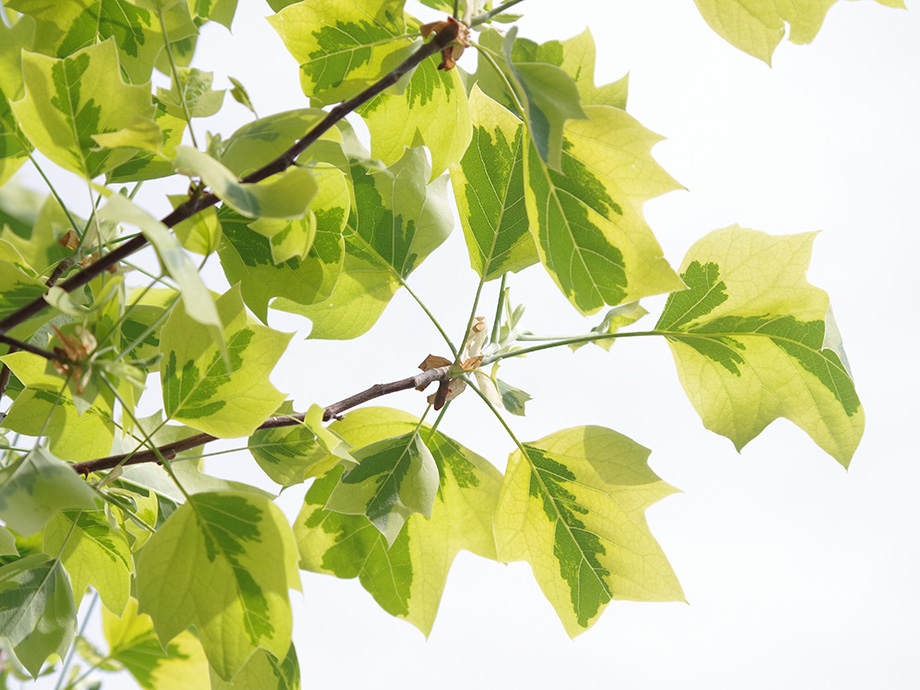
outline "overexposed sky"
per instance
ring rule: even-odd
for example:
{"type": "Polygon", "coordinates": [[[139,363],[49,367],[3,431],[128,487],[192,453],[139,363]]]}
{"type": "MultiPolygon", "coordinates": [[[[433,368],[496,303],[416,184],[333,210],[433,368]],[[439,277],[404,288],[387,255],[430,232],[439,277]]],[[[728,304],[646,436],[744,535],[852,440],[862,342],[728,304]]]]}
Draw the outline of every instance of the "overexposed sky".
{"type": "MultiPolygon", "coordinates": [[[[836,4],[813,45],[780,44],[771,68],[730,46],[707,27],[691,0],[524,0],[520,35],[540,41],[567,38],[590,27],[598,45],[597,83],[606,83],[630,72],[629,112],[666,139],[652,153],[686,189],[647,203],[646,217],[675,269],[692,243],[708,231],[736,223],[775,234],[820,230],[809,279],[829,292],[867,416],[866,434],[847,473],[790,422],[777,421],[739,455],[729,441],[705,430],[680,388],[668,348],[662,341],[624,340],[607,353],[592,347],[541,353],[503,367],[507,380],[535,395],[526,419],[512,419],[518,438],[532,441],[565,427],[589,423],[611,427],[652,449],[651,466],[664,480],[684,490],[648,510],[649,523],[681,580],[689,605],[612,602],[595,627],[571,642],[524,564],[503,566],[461,552],[449,578],[431,638],[382,611],[358,583],[305,573],[303,596],[293,594],[296,637],[304,689],[554,687],[723,689],[786,688],[915,688],[920,680],[920,597],[917,593],[920,460],[914,438],[919,410],[914,276],[920,249],[920,4],[908,0],[909,11],[887,9],[867,0],[836,4]]],[[[444,351],[437,333],[409,297],[400,292],[369,336],[347,344],[295,340],[272,380],[302,408],[336,401],[368,385],[409,375],[425,354],[444,351]]],[[[294,63],[262,18],[271,11],[264,2],[241,0],[232,35],[219,26],[206,26],[195,65],[215,72],[216,87],[228,86],[227,74],[243,81],[261,115],[305,106],[294,63]]],[[[476,284],[458,225],[452,238],[412,275],[411,284],[459,340],[476,284]]],[[[511,279],[513,300],[527,303],[524,326],[538,332],[573,332],[590,329],[537,267],[511,279]]],[[[503,468],[513,445],[477,398],[469,394],[455,403],[440,429],[503,468]]],[[[261,472],[244,456],[209,461],[212,472],[250,479],[261,472]]],[[[249,118],[229,97],[222,113],[205,124],[226,136],[249,118]]],[[[167,210],[159,196],[184,191],[177,182],[146,186],[140,202],[154,213],[167,210]]],[[[425,404],[420,395],[406,392],[385,402],[419,415],[425,404]]],[[[310,324],[273,312],[271,326],[307,334],[310,324]]],[[[304,493],[295,486],[280,501],[292,518],[304,493]]],[[[649,328],[664,301],[659,298],[645,303],[649,328]]],[[[494,311],[495,285],[485,293],[483,315],[494,311]]],[[[460,65],[473,70],[471,50],[460,65]]]]}

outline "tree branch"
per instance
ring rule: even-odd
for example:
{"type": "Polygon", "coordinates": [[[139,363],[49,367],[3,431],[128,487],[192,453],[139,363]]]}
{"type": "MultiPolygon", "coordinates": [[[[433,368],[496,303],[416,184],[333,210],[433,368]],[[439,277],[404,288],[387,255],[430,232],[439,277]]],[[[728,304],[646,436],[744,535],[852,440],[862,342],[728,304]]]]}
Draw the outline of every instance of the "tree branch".
{"type": "MultiPolygon", "coordinates": [[[[184,439],[152,449],[141,450],[131,453],[116,455],[73,464],[73,469],[80,474],[87,475],[92,472],[109,469],[119,466],[158,462],[160,457],[171,459],[179,453],[219,439],[209,434],[200,433],[184,439]]],[[[323,416],[323,421],[337,419],[345,411],[376,398],[393,393],[414,388],[423,389],[433,382],[448,379],[451,366],[442,366],[393,382],[375,385],[361,392],[326,407],[323,416]]],[[[296,425],[304,421],[304,413],[271,417],[256,429],[263,430],[296,425]]]]}
{"type": "MultiPolygon", "coordinates": [[[[403,76],[427,58],[441,51],[458,37],[458,25],[449,24],[428,42],[423,45],[398,66],[378,81],[357,95],[335,106],[324,119],[311,129],[308,133],[285,152],[259,169],[241,179],[245,183],[259,182],[290,167],[299,155],[348,114],[395,83],[403,76]]],[[[143,235],[138,235],[74,275],[59,286],[64,290],[70,292],[92,281],[95,277],[145,246],[148,241],[143,235]]],[[[160,221],[168,227],[172,227],[221,201],[216,195],[210,193],[187,200],[160,221]]],[[[37,298],[0,320],[0,335],[44,310],[48,305],[43,298],[37,298]]]]}

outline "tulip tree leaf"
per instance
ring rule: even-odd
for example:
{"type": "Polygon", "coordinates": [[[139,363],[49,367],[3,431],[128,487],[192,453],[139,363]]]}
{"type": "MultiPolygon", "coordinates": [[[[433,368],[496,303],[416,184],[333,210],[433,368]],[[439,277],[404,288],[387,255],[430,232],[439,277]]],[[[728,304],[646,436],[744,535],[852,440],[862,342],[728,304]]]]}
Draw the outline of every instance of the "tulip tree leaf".
{"type": "MultiPolygon", "coordinates": [[[[364,515],[344,515],[323,509],[343,470],[339,467],[314,483],[306,495],[304,505],[293,526],[300,551],[302,568],[346,578],[358,577],[362,585],[387,612],[407,620],[426,634],[430,633],[450,566],[456,554],[463,548],[486,558],[495,558],[495,548],[491,517],[498,499],[502,475],[489,462],[439,432],[430,435],[429,427],[423,425],[421,433],[438,468],[440,482],[429,519],[417,514],[410,516],[390,547],[383,536],[364,515]]],[[[353,445],[362,446],[414,431],[419,420],[405,412],[384,408],[363,408],[353,411],[330,427],[353,445]]]]}
{"type": "Polygon", "coordinates": [[[4,260],[0,260],[0,317],[5,317],[27,304],[42,296],[48,289],[44,282],[30,276],[14,264],[4,260]]]}
{"type": "Polygon", "coordinates": [[[22,536],[28,536],[40,530],[58,511],[66,509],[95,509],[95,492],[65,463],[52,455],[40,445],[16,464],[3,468],[0,478],[0,515],[6,524],[22,536]]]}
{"type": "Polygon", "coordinates": [[[300,669],[294,645],[291,645],[287,655],[283,658],[276,658],[264,650],[257,650],[234,678],[232,684],[222,680],[217,674],[212,671],[210,681],[212,690],[300,690],[300,669]]]}
{"type": "Polygon", "coordinates": [[[405,37],[407,31],[403,11],[404,0],[312,0],[288,6],[267,19],[284,41],[286,47],[300,65],[301,83],[305,94],[321,105],[347,99],[369,86],[398,65],[411,41],[405,37]]]}
{"type": "Polygon", "coordinates": [[[160,350],[162,355],[160,366],[165,414],[171,418],[218,437],[248,436],[278,407],[285,397],[268,381],[268,375],[283,352],[291,336],[248,321],[239,289],[235,287],[217,300],[216,305],[225,331],[229,362],[223,358],[209,331],[188,316],[183,305],[177,307],[161,330],[160,350]]]}
{"type": "Polygon", "coordinates": [[[115,426],[110,396],[100,394],[89,409],[80,414],[69,392],[63,390],[65,380],[61,377],[47,372],[45,359],[26,351],[3,355],[2,360],[26,388],[20,392],[2,423],[3,427],[30,436],[46,435],[49,439],[49,449],[57,456],[74,462],[104,456],[111,451],[115,426]]]}
{"type": "Polygon", "coordinates": [[[34,554],[0,567],[0,636],[10,639],[18,659],[35,678],[46,659],[53,653],[63,658],[73,639],[76,627],[76,612],[69,579],[59,560],[44,554],[34,554]]]}
{"type": "Polygon", "coordinates": [[[499,561],[528,561],[541,588],[556,611],[569,635],[575,637],[594,623],[610,600],[665,601],[683,600],[682,590],[662,551],[649,530],[643,513],[650,505],[675,492],[647,466],[649,450],[612,430],[588,425],[556,432],[534,443],[526,443],[510,457],[494,522],[499,561]]]}
{"type": "Polygon", "coordinates": [[[290,527],[281,511],[270,500],[247,493],[197,493],[174,512],[144,547],[137,566],[138,611],[151,615],[158,638],[164,645],[189,626],[195,625],[211,669],[224,680],[230,680],[259,647],[282,659],[287,654],[291,640],[291,613],[288,594],[289,587],[299,588],[295,547],[290,527]]]}
{"type": "MultiPolygon", "coordinates": [[[[165,43],[158,14],[126,0],[71,0],[64,2],[35,3],[30,0],[7,0],[4,5],[33,17],[36,24],[34,50],[50,56],[61,58],[69,56],[82,49],[104,42],[110,37],[117,48],[120,66],[131,83],[139,84],[149,80],[155,62],[165,43]]],[[[175,41],[198,33],[189,15],[187,3],[183,2],[164,9],[163,19],[170,40],[175,41]]]]}
{"type": "Polygon", "coordinates": [[[554,280],[573,305],[584,314],[594,313],[606,304],[613,306],[646,296],[680,289],[684,286],[662,255],[660,246],[640,213],[641,202],[678,186],[649,155],[650,148],[659,139],[622,110],[604,106],[585,106],[591,120],[573,120],[568,123],[563,144],[562,173],[549,168],[530,144],[525,151],[525,170],[527,210],[542,262],[554,280]]]}
{"type": "Polygon", "coordinates": [[[805,277],[815,233],[776,237],[735,226],[706,235],[690,249],[682,265],[682,277],[690,289],[672,294],[655,329],[666,332],[684,389],[708,429],[730,438],[739,450],[776,418],[785,417],[807,432],[817,444],[846,468],[862,435],[865,417],[830,316],[827,293],[809,284],[805,277]]]}
{"type": "Polygon", "coordinates": [[[43,534],[43,548],[48,553],[61,553],[60,558],[72,581],[75,604],[77,609],[87,586],[91,586],[99,593],[102,603],[117,615],[123,612],[129,598],[133,565],[130,547],[124,532],[112,527],[104,512],[93,510],[61,512],[54,516],[45,528],[43,534]]]}
{"type": "Polygon", "coordinates": [[[486,280],[497,278],[508,272],[517,272],[539,260],[529,228],[524,197],[523,151],[524,147],[524,128],[521,121],[474,86],[469,103],[474,125],[472,142],[459,164],[451,166],[451,179],[472,266],[486,280]]]}
{"type": "MultiPolygon", "coordinates": [[[[694,0],[704,19],[722,37],[736,47],[769,64],[774,50],[785,35],[787,24],[789,28],[789,40],[797,44],[810,43],[816,36],[830,7],[835,4],[836,0],[765,0],[754,3],[743,3],[736,0],[694,0]]],[[[903,0],[876,0],[880,4],[891,7],[904,8],[903,0]]]]}
{"type": "Polygon", "coordinates": [[[170,89],[157,88],[157,100],[165,106],[168,113],[178,118],[208,117],[217,113],[223,104],[224,90],[216,91],[212,89],[213,73],[200,70],[196,68],[181,68],[177,70],[177,80],[174,76],[170,89]]]}
{"type": "Polygon", "coordinates": [[[303,216],[317,190],[316,180],[308,169],[301,167],[292,167],[262,183],[243,183],[226,167],[207,154],[187,146],[177,146],[174,163],[176,170],[184,174],[200,177],[223,202],[242,215],[249,217],[294,218],[303,216]]]}
{"type": "Polygon", "coordinates": [[[431,177],[437,177],[451,164],[460,160],[469,145],[472,131],[467,97],[458,70],[439,70],[434,60],[425,60],[415,69],[402,93],[381,93],[357,109],[371,131],[371,155],[388,166],[401,158],[405,148],[424,144],[432,154],[431,177]]]}
{"type": "Polygon", "coordinates": [[[303,306],[284,298],[277,299],[273,307],[305,316],[313,322],[310,338],[345,339],[357,337],[371,328],[403,281],[450,233],[453,219],[447,202],[446,181],[443,177],[428,183],[430,169],[423,148],[417,147],[406,151],[402,158],[390,168],[373,172],[358,164],[351,165],[351,178],[354,190],[355,202],[344,236],[346,253],[341,274],[331,295],[315,305],[303,306]]]}
{"type": "Polygon", "coordinates": [[[138,602],[133,598],[128,601],[121,618],[105,609],[102,614],[104,635],[109,647],[109,658],[124,667],[144,690],[172,690],[176,688],[190,688],[207,687],[209,672],[207,660],[197,637],[190,631],[181,632],[166,644],[164,649],[160,644],[149,615],[138,613],[138,602]]]}
{"type": "Polygon", "coordinates": [[[175,172],[172,161],[176,153],[176,146],[181,144],[183,134],[187,123],[182,119],[174,117],[166,112],[165,107],[159,104],[155,112],[154,119],[162,134],[162,139],[159,149],[159,153],[152,153],[148,151],[138,151],[128,160],[107,173],[107,182],[112,183],[146,180],[169,176],[175,172]]]}
{"type": "Polygon", "coordinates": [[[414,430],[406,434],[382,440],[360,448],[351,454],[359,463],[343,473],[326,502],[325,509],[348,515],[365,515],[387,540],[391,546],[408,517],[417,512],[429,518],[439,482],[437,467],[431,453],[414,430]]]}
{"type": "Polygon", "coordinates": [[[33,34],[31,22],[27,19],[20,18],[12,27],[7,27],[5,23],[0,22],[0,185],[4,185],[26,160],[33,147],[21,130],[10,107],[10,101],[21,99],[22,91],[21,51],[31,49],[33,34]]]}
{"type": "Polygon", "coordinates": [[[127,127],[135,116],[152,119],[155,109],[150,99],[149,86],[126,85],[121,78],[116,47],[112,40],[85,48],[61,60],[34,53],[23,53],[22,63],[25,96],[11,105],[22,129],[36,148],[54,162],[66,169],[91,179],[123,163],[132,157],[133,151],[122,149],[99,149],[92,135],[118,131],[127,127]]]}

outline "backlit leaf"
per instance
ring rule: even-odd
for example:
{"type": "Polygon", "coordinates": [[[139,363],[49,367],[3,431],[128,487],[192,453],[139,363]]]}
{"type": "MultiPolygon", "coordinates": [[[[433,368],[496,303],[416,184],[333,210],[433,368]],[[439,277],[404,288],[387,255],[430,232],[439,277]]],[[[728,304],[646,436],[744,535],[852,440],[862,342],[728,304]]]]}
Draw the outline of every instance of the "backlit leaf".
{"type": "Polygon", "coordinates": [[[671,295],[655,329],[666,332],[683,387],[707,428],[731,439],[739,450],[776,418],[785,417],[807,432],[819,446],[847,467],[864,429],[864,416],[829,309],[827,293],[807,283],[806,274],[815,233],[779,237],[734,226],[708,234],[690,249],[682,265],[682,277],[690,289],[671,295]]]}
{"type": "Polygon", "coordinates": [[[4,468],[0,473],[0,516],[8,526],[22,536],[28,536],[38,531],[60,510],[80,508],[94,510],[96,493],[68,465],[52,455],[44,448],[39,446],[16,464],[4,468]]]}
{"type": "Polygon", "coordinates": [[[44,554],[34,554],[0,567],[0,636],[8,638],[13,646],[17,657],[33,676],[37,676],[45,660],[52,654],[64,657],[75,634],[76,614],[69,578],[58,560],[44,554]]]}
{"type": "Polygon", "coordinates": [[[187,316],[186,311],[181,305],[177,307],[161,330],[161,354],[160,371],[162,379],[164,410],[168,417],[218,437],[248,436],[274,411],[284,398],[268,380],[268,375],[283,352],[291,336],[248,321],[238,287],[234,287],[216,301],[226,337],[229,367],[209,332],[187,316]]]}
{"type": "Polygon", "coordinates": [[[225,682],[215,673],[211,673],[211,690],[300,690],[300,670],[295,648],[292,643],[287,654],[284,658],[277,658],[263,650],[257,650],[254,654],[234,678],[232,683],[225,682]]]}
{"type": "Polygon", "coordinates": [[[102,603],[116,615],[123,612],[129,597],[133,567],[131,552],[125,533],[113,527],[104,512],[95,510],[64,511],[53,517],[43,531],[43,548],[47,553],[60,554],[60,558],[71,579],[77,609],[87,586],[91,586],[99,593],[102,603]]]}
{"type": "MultiPolygon", "coordinates": [[[[440,482],[429,519],[417,514],[410,516],[391,547],[365,516],[342,515],[323,509],[343,470],[337,468],[311,486],[294,527],[300,551],[302,568],[346,578],[358,577],[362,585],[387,612],[409,621],[427,635],[431,631],[451,562],[462,548],[486,558],[495,558],[495,545],[492,533],[492,514],[497,503],[501,477],[497,469],[481,457],[439,432],[430,435],[430,428],[423,425],[421,433],[438,468],[440,482]]],[[[405,412],[384,408],[362,408],[353,411],[330,427],[353,445],[364,446],[393,436],[414,432],[419,420],[405,412]]]]}
{"type": "Polygon", "coordinates": [[[174,173],[172,160],[175,156],[177,146],[181,144],[186,122],[182,119],[174,117],[168,114],[164,106],[158,105],[155,113],[154,120],[161,131],[162,137],[159,154],[147,152],[137,152],[128,160],[107,173],[107,182],[112,183],[146,180],[169,176],[174,173]]]}
{"type": "Polygon", "coordinates": [[[305,94],[320,104],[336,102],[349,98],[369,86],[395,67],[405,58],[405,51],[412,42],[407,38],[402,0],[311,0],[290,5],[268,19],[300,66],[301,82],[305,94]]]}
{"type": "Polygon", "coordinates": [[[116,48],[112,40],[80,50],[67,58],[57,59],[34,53],[23,53],[23,71],[25,96],[11,105],[22,129],[36,148],[54,162],[66,169],[91,179],[127,161],[132,155],[131,150],[115,149],[99,150],[91,135],[120,131],[129,125],[134,117],[153,118],[154,110],[148,87],[127,85],[121,79],[116,48]]]}
{"type": "Polygon", "coordinates": [[[533,443],[523,443],[526,456],[518,449],[510,457],[494,522],[499,561],[528,561],[541,588],[572,638],[592,626],[610,600],[683,601],[682,589],[659,546],[650,533],[644,517],[645,508],[676,491],[657,477],[646,464],[649,450],[610,429],[588,426],[559,431],[533,443]]]}
{"type": "Polygon", "coordinates": [[[194,68],[181,68],[177,70],[177,80],[174,76],[170,89],[157,88],[157,100],[165,106],[168,113],[174,117],[183,119],[198,117],[206,117],[216,114],[222,106],[225,90],[216,91],[212,89],[213,73],[204,71],[194,68]]]}
{"type": "Polygon", "coordinates": [[[649,155],[650,147],[660,139],[623,111],[607,106],[585,106],[591,120],[573,120],[568,123],[563,144],[562,173],[549,168],[530,144],[525,151],[526,202],[531,225],[544,266],[573,305],[584,314],[594,313],[606,304],[613,306],[646,296],[681,289],[683,284],[662,256],[662,249],[641,215],[641,204],[648,199],[678,186],[649,155]]]}
{"type": "Polygon", "coordinates": [[[432,153],[431,178],[437,177],[450,165],[460,160],[469,145],[472,131],[466,94],[458,70],[439,70],[435,61],[430,59],[424,61],[414,70],[402,93],[383,92],[357,109],[369,128],[371,136],[371,154],[389,166],[402,158],[404,149],[422,144],[432,153]]]}
{"type": "Polygon", "coordinates": [[[194,688],[207,687],[209,673],[207,660],[197,637],[190,631],[181,632],[165,645],[165,650],[160,644],[149,615],[138,613],[138,602],[131,598],[120,618],[107,610],[102,611],[103,632],[109,647],[109,657],[124,667],[144,690],[175,690],[179,688],[194,688]]]}
{"type": "Polygon", "coordinates": [[[230,680],[259,647],[280,658],[287,654],[291,640],[291,613],[288,595],[289,587],[299,588],[295,547],[290,527],[281,511],[270,500],[243,493],[201,493],[193,496],[173,514],[144,547],[137,568],[138,611],[150,614],[160,642],[166,644],[190,625],[195,625],[211,669],[224,680],[230,680]]]}
{"type": "MultiPolygon", "coordinates": [[[[816,36],[829,9],[838,0],[759,0],[753,3],[743,3],[738,0],[695,0],[697,7],[708,24],[724,38],[736,47],[770,64],[773,51],[785,35],[787,24],[789,28],[788,38],[791,42],[799,44],[810,43],[816,36]]],[[[902,0],[876,0],[880,4],[892,7],[905,7],[902,0]]]]}
{"type": "Polygon", "coordinates": [[[17,123],[9,104],[22,97],[21,51],[32,49],[33,29],[30,20],[21,18],[11,27],[7,27],[5,23],[0,22],[0,185],[5,184],[9,179],[27,159],[32,147],[17,123]]]}
{"type": "Polygon", "coordinates": [[[539,260],[529,228],[524,198],[523,152],[524,144],[524,128],[521,121],[474,86],[470,96],[470,109],[474,125],[472,142],[459,164],[451,166],[451,180],[473,269],[487,280],[497,278],[505,273],[518,271],[539,260]]]}

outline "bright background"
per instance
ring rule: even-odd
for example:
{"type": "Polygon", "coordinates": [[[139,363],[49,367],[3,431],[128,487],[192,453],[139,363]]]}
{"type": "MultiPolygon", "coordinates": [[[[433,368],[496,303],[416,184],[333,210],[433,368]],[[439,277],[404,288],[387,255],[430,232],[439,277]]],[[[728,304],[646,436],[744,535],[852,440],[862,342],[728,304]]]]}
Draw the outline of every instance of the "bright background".
{"type": "MultiPolygon", "coordinates": [[[[847,473],[790,422],[777,421],[738,455],[729,441],[706,431],[681,390],[667,346],[658,340],[626,339],[606,353],[598,348],[559,349],[505,365],[505,379],[535,395],[525,419],[511,418],[519,438],[531,441],[572,425],[608,425],[652,449],[651,465],[663,479],[685,491],[649,509],[648,521],[678,574],[690,605],[613,602],[596,626],[571,642],[524,564],[499,565],[461,552],[450,575],[434,629],[427,642],[415,628],[384,613],[357,582],[304,573],[304,595],[293,594],[295,634],[305,689],[554,687],[747,689],[762,688],[920,688],[920,597],[917,593],[920,466],[917,461],[918,321],[914,313],[920,218],[920,3],[908,1],[914,12],[888,9],[869,1],[837,3],[811,46],[779,45],[771,68],[730,46],[707,26],[690,0],[525,0],[520,35],[540,41],[568,38],[590,27],[598,45],[597,84],[630,74],[629,110],[644,125],[668,138],[654,149],[655,158],[688,189],[647,203],[645,214],[675,269],[692,243],[709,231],[735,223],[776,234],[821,230],[808,278],[829,292],[867,416],[866,434],[847,473]]],[[[310,324],[273,312],[271,326],[299,333],[272,379],[302,409],[340,399],[373,383],[407,377],[428,352],[445,353],[438,334],[410,298],[401,291],[370,335],[350,343],[303,341],[310,324]]],[[[270,12],[266,3],[241,0],[232,35],[216,24],[205,27],[194,66],[215,71],[217,87],[229,86],[227,74],[243,81],[261,115],[307,105],[298,85],[296,65],[263,18],[270,12]]],[[[458,225],[453,237],[413,274],[410,284],[459,341],[476,284],[458,225]]],[[[529,306],[523,325],[538,333],[584,332],[599,319],[583,321],[544,273],[534,267],[510,279],[513,299],[529,306]]],[[[513,445],[480,401],[469,393],[454,404],[440,429],[503,468],[513,445]]],[[[244,453],[209,460],[210,472],[272,486],[244,453]]],[[[222,114],[194,126],[228,135],[250,117],[228,97],[222,114]]],[[[162,194],[184,191],[175,179],[167,185],[146,185],[140,202],[153,212],[166,212],[162,194]]],[[[420,414],[425,403],[418,393],[404,393],[383,402],[420,414]]],[[[292,518],[299,507],[304,487],[287,490],[279,501],[292,518]]],[[[651,328],[663,303],[661,298],[643,302],[652,314],[638,327],[651,328]]],[[[479,313],[494,314],[494,283],[479,313]]],[[[112,677],[107,687],[134,687],[132,682],[112,677]]],[[[470,50],[460,64],[472,71],[475,58],[470,50]]]]}

